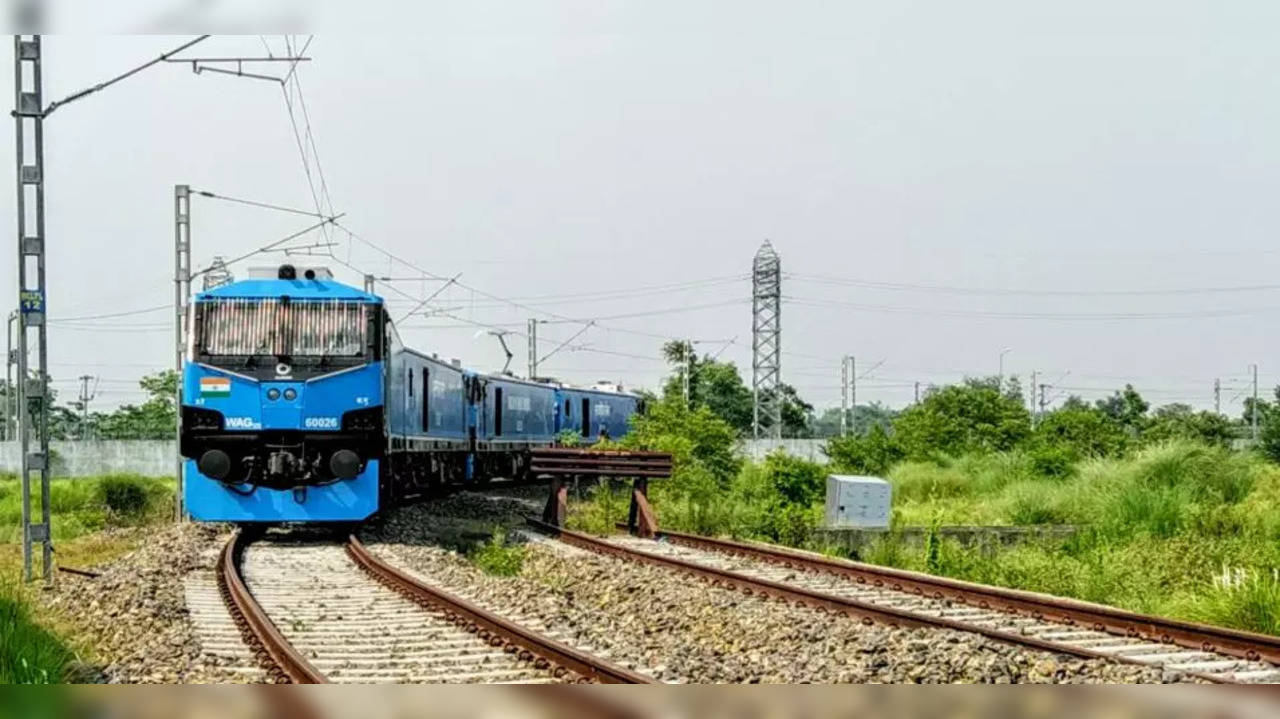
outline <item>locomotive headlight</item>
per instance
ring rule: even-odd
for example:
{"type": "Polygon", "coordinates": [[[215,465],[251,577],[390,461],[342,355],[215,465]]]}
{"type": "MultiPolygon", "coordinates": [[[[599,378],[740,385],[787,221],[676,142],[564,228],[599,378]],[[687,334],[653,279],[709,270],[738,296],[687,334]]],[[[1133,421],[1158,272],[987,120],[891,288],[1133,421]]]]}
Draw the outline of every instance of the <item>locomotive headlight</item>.
{"type": "Polygon", "coordinates": [[[297,396],[297,392],[292,388],[288,388],[284,390],[283,396],[285,400],[289,401],[293,401],[297,396]]]}
{"type": "Polygon", "coordinates": [[[267,391],[266,395],[269,400],[274,401],[279,398],[281,393],[278,389],[272,388],[267,391]]]}

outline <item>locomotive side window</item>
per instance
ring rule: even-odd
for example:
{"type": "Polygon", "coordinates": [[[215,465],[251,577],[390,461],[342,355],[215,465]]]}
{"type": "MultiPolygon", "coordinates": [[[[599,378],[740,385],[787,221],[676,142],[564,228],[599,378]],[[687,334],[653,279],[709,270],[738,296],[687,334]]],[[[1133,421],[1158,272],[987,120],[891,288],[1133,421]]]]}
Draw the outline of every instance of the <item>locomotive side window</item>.
{"type": "Polygon", "coordinates": [[[414,395],[414,385],[412,369],[407,367],[406,369],[407,381],[407,393],[410,398],[414,395]]]}
{"type": "Polygon", "coordinates": [[[565,419],[571,419],[571,401],[566,398],[564,405],[564,415],[565,419]]]}
{"type": "Polygon", "coordinates": [[[429,429],[429,407],[430,395],[429,368],[425,367],[422,370],[423,403],[422,401],[422,426],[424,433],[429,429]]]}
{"type": "Polygon", "coordinates": [[[581,433],[583,437],[590,437],[590,420],[591,416],[590,411],[590,400],[584,397],[581,401],[581,420],[582,424],[581,429],[581,433]]]}

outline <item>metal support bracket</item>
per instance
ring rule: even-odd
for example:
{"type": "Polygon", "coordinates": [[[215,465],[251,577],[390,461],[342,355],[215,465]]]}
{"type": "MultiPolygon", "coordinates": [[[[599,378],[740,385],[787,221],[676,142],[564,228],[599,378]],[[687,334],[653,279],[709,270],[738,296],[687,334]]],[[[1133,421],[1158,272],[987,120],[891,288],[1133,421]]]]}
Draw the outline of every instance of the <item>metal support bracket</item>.
{"type": "Polygon", "coordinates": [[[543,522],[563,529],[567,516],[567,498],[568,488],[559,477],[552,479],[549,495],[542,516],[543,522]]]}
{"type": "Polygon", "coordinates": [[[652,539],[656,536],[658,529],[657,520],[652,508],[647,499],[647,478],[639,477],[633,481],[632,497],[628,517],[628,528],[629,532],[642,538],[652,539]]]}

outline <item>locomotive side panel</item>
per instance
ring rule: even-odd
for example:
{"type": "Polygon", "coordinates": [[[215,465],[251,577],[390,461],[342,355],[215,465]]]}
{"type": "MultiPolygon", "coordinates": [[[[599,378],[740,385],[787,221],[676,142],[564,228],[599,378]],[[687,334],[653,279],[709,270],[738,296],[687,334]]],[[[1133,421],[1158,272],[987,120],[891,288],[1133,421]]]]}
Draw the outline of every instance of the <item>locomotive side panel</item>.
{"type": "Polygon", "coordinates": [[[390,369],[390,398],[388,403],[392,408],[389,427],[392,438],[402,440],[407,447],[418,449],[437,448],[458,448],[466,443],[468,437],[467,410],[462,369],[408,350],[395,354],[390,369]]]}
{"type": "Polygon", "coordinates": [[[481,424],[477,429],[477,439],[489,448],[516,445],[548,445],[555,437],[555,414],[556,392],[552,386],[525,382],[508,378],[491,376],[482,378],[485,388],[482,400],[481,424]]]}
{"type": "Polygon", "coordinates": [[[557,392],[558,432],[571,431],[589,441],[595,441],[604,429],[610,439],[617,439],[625,435],[629,428],[629,418],[637,412],[639,400],[635,395],[612,392],[567,388],[562,388],[557,392]]]}

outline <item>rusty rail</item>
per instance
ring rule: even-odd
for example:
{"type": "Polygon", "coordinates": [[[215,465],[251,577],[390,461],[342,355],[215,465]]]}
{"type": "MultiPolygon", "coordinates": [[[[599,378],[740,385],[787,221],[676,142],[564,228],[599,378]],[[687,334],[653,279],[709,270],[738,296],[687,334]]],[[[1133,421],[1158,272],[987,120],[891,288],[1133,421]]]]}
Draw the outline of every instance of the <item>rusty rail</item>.
{"type": "Polygon", "coordinates": [[[552,673],[560,679],[568,672],[573,672],[586,681],[605,683],[636,684],[656,684],[652,679],[534,632],[452,594],[427,584],[382,560],[367,549],[353,534],[348,540],[346,550],[353,561],[376,580],[418,604],[443,610],[447,617],[496,647],[501,646],[508,652],[522,652],[529,658],[535,658],[535,666],[542,668],[554,666],[552,673]]]}
{"type": "MultiPolygon", "coordinates": [[[[926,614],[838,595],[825,593],[671,557],[635,550],[594,537],[555,526],[534,518],[526,518],[530,525],[567,543],[587,550],[628,560],[648,563],[687,573],[707,581],[715,586],[742,591],[747,594],[777,598],[857,618],[866,626],[879,622],[893,628],[933,627],[978,634],[997,640],[1051,652],[1069,654],[1089,659],[1106,659],[1139,665],[1143,664],[1125,657],[1004,630],[926,614]]],[[[1217,676],[1192,672],[1184,672],[1188,676],[1215,683],[1237,683],[1217,676]]],[[[905,584],[899,586],[888,582],[878,585],[924,595],[905,584]]],[[[704,538],[661,531],[660,535],[672,540],[686,536],[699,540],[704,538]]],[[[941,597],[930,592],[932,598],[948,598],[945,593],[941,597]]]]}
{"type": "Polygon", "coordinates": [[[278,680],[283,679],[296,684],[315,684],[328,683],[327,678],[296,651],[266,614],[243,582],[240,565],[244,547],[243,534],[238,530],[225,546],[219,558],[216,572],[220,590],[233,618],[241,630],[242,636],[271,676],[278,680]]]}
{"type": "Polygon", "coordinates": [[[671,542],[696,548],[746,556],[795,568],[846,576],[860,584],[893,589],[982,608],[997,608],[1034,618],[1121,636],[1162,643],[1249,660],[1280,664],[1280,637],[1272,636],[1154,616],[1077,600],[973,583],[915,572],[819,556],[788,548],[712,538],[677,532],[661,531],[658,535],[671,542]]]}
{"type": "Polygon", "coordinates": [[[671,477],[672,457],[669,453],[659,452],[624,450],[603,450],[557,447],[543,447],[530,450],[530,473],[536,475],[560,476],[637,477],[660,478],[671,477]]]}

